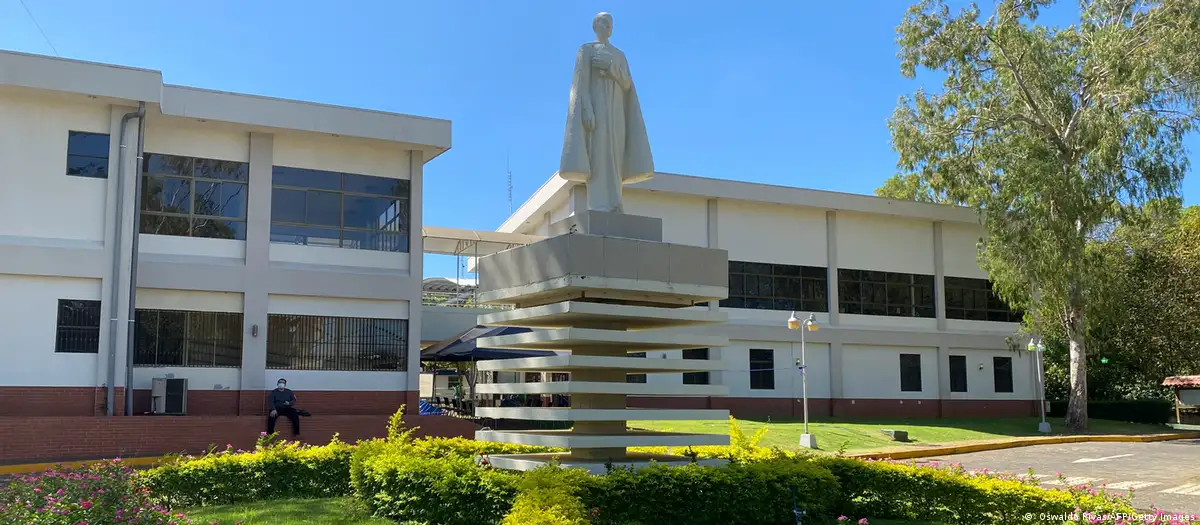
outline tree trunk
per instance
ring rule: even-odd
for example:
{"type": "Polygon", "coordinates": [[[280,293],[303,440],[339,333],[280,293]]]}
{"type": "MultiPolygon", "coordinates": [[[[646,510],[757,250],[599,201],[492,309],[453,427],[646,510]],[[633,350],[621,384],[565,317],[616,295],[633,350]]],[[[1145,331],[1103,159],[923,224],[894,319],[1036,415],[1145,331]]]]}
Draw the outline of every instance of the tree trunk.
{"type": "Polygon", "coordinates": [[[1078,432],[1086,430],[1087,426],[1087,384],[1085,335],[1086,325],[1084,321],[1084,302],[1078,285],[1073,285],[1066,313],[1066,325],[1069,342],[1070,358],[1070,388],[1069,401],[1065,423],[1070,430],[1078,432]]]}

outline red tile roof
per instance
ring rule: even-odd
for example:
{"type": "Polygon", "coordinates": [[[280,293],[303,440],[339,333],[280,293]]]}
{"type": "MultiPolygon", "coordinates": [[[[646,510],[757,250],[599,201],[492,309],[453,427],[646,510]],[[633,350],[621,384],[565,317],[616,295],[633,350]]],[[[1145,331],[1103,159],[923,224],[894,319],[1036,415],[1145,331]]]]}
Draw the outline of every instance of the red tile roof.
{"type": "Polygon", "coordinates": [[[1167,377],[1162,384],[1163,386],[1188,387],[1200,388],[1200,375],[1193,375],[1189,376],[1177,376],[1167,377]]]}

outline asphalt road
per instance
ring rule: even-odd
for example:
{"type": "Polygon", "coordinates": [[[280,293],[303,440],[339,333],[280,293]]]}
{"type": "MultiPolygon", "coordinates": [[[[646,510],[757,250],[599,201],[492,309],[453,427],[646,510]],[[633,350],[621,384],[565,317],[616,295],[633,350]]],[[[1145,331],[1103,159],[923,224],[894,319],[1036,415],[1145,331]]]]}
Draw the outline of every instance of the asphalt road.
{"type": "Polygon", "coordinates": [[[1200,439],[1147,443],[1082,443],[1034,446],[923,459],[919,462],[947,462],[960,463],[969,470],[985,468],[994,471],[1026,474],[1031,467],[1047,488],[1062,487],[1057,475],[1060,471],[1069,485],[1091,483],[1097,487],[1103,484],[1110,491],[1134,491],[1133,504],[1140,509],[1148,509],[1152,506],[1170,512],[1200,515],[1200,439]]]}

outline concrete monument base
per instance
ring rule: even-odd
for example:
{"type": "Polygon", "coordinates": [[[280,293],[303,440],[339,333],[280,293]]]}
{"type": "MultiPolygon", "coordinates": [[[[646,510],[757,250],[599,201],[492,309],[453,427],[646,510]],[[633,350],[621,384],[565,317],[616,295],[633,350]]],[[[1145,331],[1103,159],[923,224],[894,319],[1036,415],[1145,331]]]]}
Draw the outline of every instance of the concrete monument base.
{"type": "MultiPolygon", "coordinates": [[[[588,470],[592,474],[606,474],[610,465],[614,468],[643,468],[657,464],[663,464],[671,466],[680,466],[694,463],[698,465],[714,467],[728,464],[729,460],[713,458],[699,459],[693,462],[691,458],[680,456],[656,455],[632,453],[612,460],[603,460],[571,458],[570,453],[557,453],[553,454],[522,454],[489,456],[486,461],[494,468],[523,471],[532,470],[545,465],[554,463],[563,468],[580,468],[588,470]]],[[[476,464],[481,463],[483,458],[476,458],[476,464]]]]}

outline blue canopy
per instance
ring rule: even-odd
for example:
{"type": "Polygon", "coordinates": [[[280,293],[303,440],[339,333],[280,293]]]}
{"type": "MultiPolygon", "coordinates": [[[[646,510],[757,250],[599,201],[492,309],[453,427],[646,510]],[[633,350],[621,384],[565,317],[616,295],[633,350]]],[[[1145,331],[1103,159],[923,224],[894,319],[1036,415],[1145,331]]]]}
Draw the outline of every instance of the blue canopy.
{"type": "Polygon", "coordinates": [[[440,342],[422,350],[421,361],[453,362],[458,361],[474,361],[515,358],[552,356],[557,354],[551,351],[518,350],[506,349],[479,348],[476,343],[478,338],[483,337],[505,335],[528,332],[532,329],[519,327],[493,327],[477,326],[470,329],[456,337],[440,342]]]}

